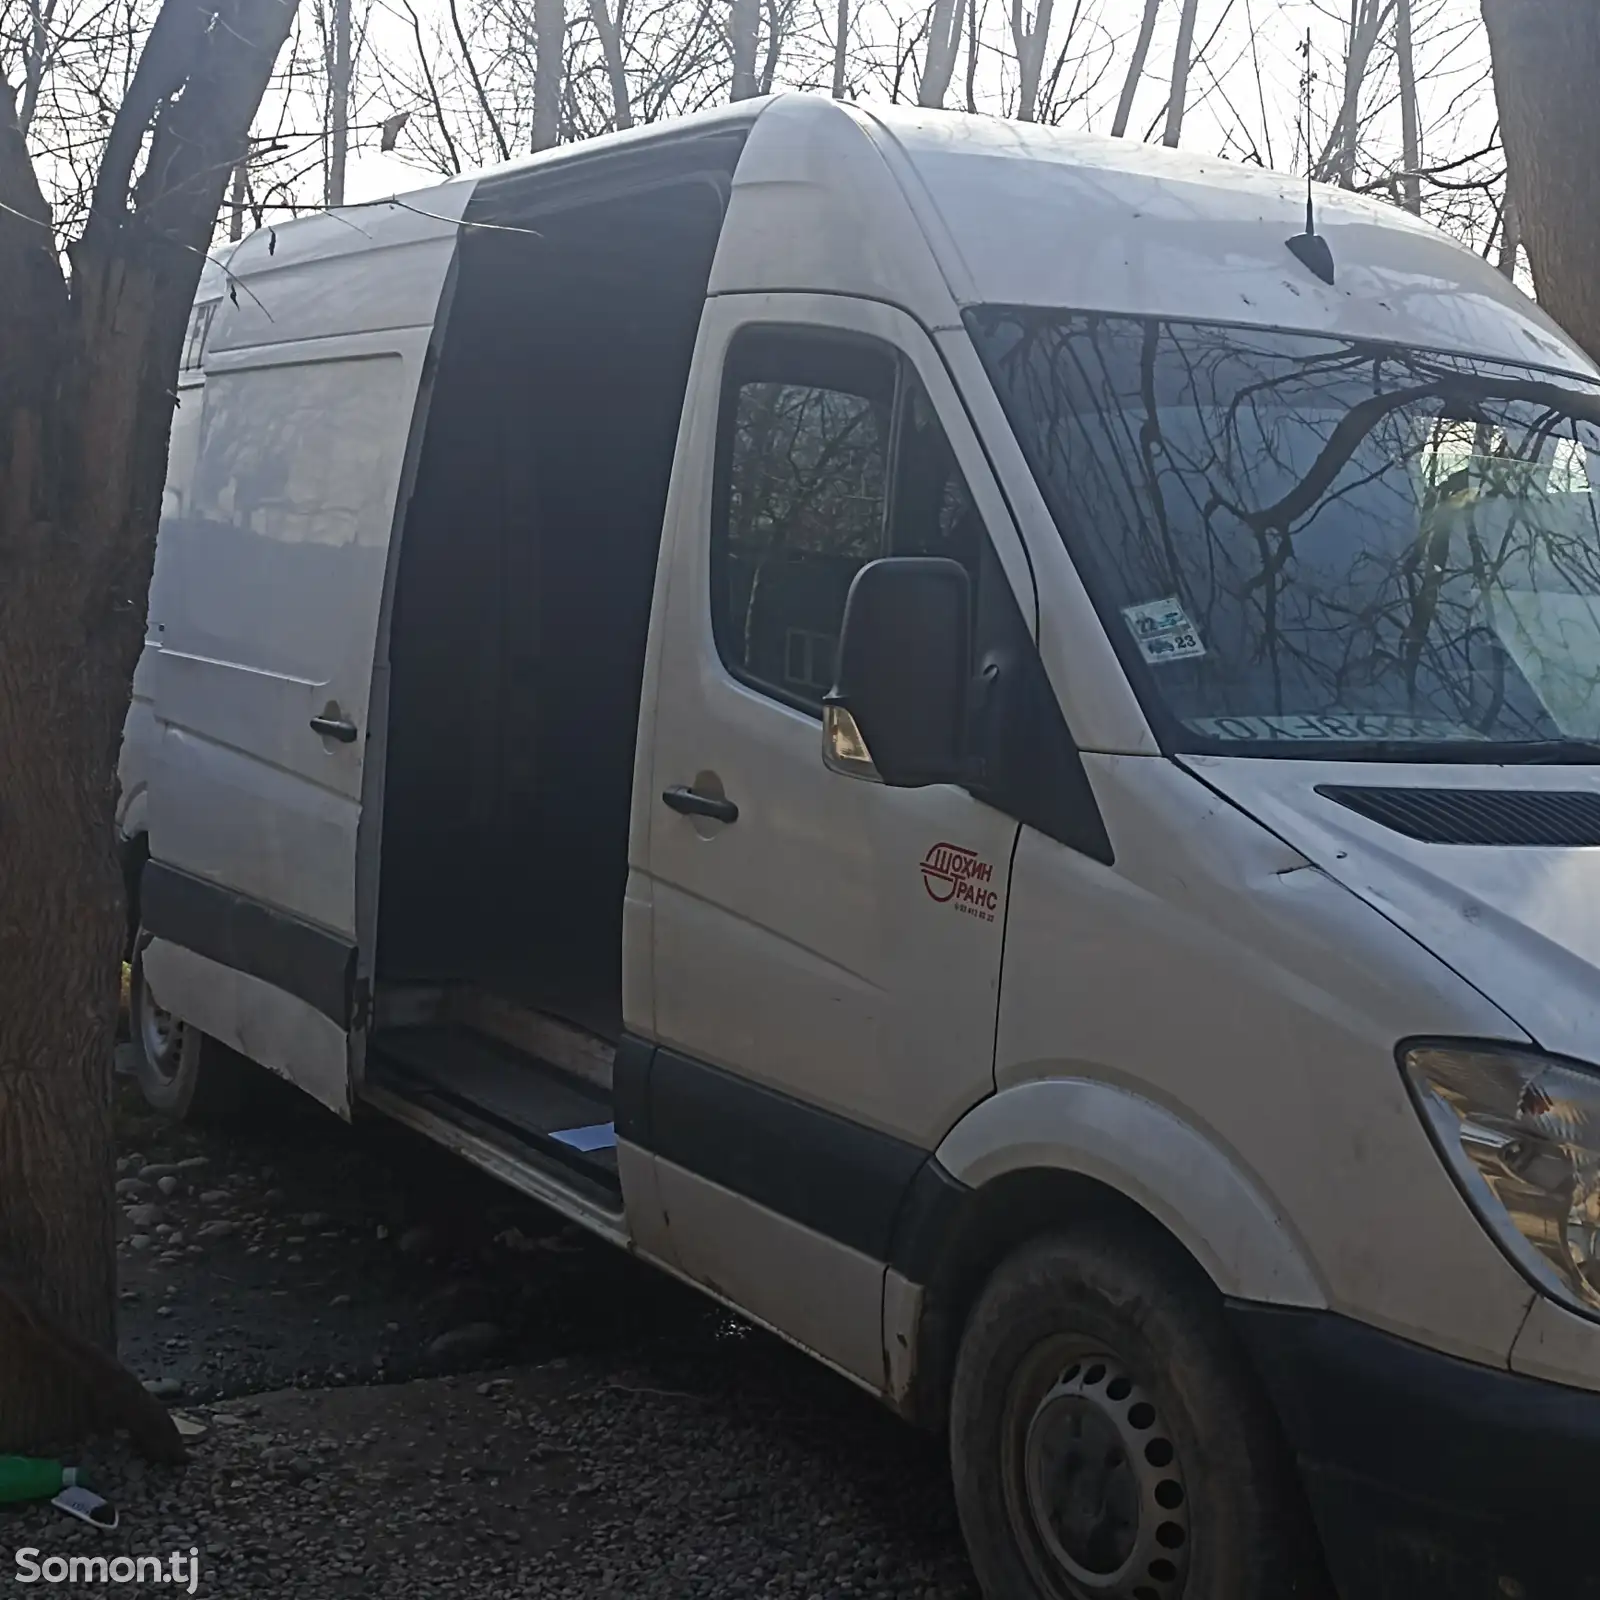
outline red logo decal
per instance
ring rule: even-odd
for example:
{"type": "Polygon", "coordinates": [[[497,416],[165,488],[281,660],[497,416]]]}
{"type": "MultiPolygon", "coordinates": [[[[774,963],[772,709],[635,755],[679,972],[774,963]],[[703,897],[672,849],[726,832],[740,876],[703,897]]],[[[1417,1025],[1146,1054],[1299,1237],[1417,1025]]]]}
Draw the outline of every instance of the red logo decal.
{"type": "Polygon", "coordinates": [[[975,851],[945,842],[931,847],[921,864],[921,871],[927,894],[938,903],[953,903],[958,911],[993,923],[998,907],[998,894],[992,887],[993,865],[979,858],[975,851]]]}

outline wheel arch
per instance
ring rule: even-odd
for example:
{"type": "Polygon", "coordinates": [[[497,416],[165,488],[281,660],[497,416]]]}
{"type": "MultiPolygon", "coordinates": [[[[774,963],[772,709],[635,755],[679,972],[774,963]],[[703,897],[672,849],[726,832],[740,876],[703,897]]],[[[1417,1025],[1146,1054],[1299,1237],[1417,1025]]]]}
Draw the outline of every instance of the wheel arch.
{"type": "Polygon", "coordinates": [[[939,1145],[902,1217],[885,1296],[886,1363],[892,1402],[906,1415],[932,1426],[943,1425],[956,1351],[971,1307],[995,1267],[1018,1246],[1069,1222],[1122,1219],[1153,1230],[1176,1246],[1218,1293],[1226,1297],[1297,1307],[1326,1307],[1327,1297],[1306,1250],[1260,1188],[1222,1147],[1169,1110],[1129,1090],[1094,1080],[1055,1077],[1006,1089],[971,1110],[939,1145]]]}
{"type": "Polygon", "coordinates": [[[124,961],[131,961],[141,921],[141,892],[143,869],[149,858],[148,834],[143,829],[141,816],[141,825],[137,830],[120,834],[118,841],[119,861],[124,886],[125,906],[125,938],[123,956],[124,961]]]}

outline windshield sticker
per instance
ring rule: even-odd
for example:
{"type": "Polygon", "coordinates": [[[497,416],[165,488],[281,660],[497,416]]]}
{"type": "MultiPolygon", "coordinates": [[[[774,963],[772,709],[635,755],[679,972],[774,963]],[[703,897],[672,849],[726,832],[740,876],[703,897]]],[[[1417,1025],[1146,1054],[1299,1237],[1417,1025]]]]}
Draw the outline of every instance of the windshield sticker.
{"type": "Polygon", "coordinates": [[[1122,613],[1145,661],[1153,665],[1200,657],[1206,653],[1197,631],[1176,597],[1122,607],[1122,613]]]}
{"type": "Polygon", "coordinates": [[[1472,728],[1449,721],[1379,713],[1309,714],[1245,715],[1185,719],[1185,725],[1198,733],[1219,740],[1250,741],[1292,741],[1301,740],[1359,742],[1404,741],[1484,743],[1484,736],[1472,728]]]}

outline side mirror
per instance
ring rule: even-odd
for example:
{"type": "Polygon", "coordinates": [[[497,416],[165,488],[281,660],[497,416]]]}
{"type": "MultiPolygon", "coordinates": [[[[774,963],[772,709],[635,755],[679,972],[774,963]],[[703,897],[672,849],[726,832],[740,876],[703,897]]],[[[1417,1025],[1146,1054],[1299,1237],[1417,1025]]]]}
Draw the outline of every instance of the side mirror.
{"type": "Polygon", "coordinates": [[[824,706],[824,760],[832,770],[899,788],[960,781],[964,768],[964,735],[971,650],[971,582],[963,565],[943,558],[899,557],[873,561],[857,572],[848,594],[838,651],[836,683],[824,706]]]}

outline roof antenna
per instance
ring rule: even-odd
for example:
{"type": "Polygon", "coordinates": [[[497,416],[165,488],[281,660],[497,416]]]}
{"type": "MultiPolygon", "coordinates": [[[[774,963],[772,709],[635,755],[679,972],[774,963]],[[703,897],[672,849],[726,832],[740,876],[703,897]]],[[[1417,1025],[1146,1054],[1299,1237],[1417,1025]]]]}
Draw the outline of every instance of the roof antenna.
{"type": "Polygon", "coordinates": [[[1311,88],[1313,79],[1312,58],[1312,31],[1308,25],[1304,43],[1300,48],[1305,61],[1305,68],[1302,78],[1302,109],[1307,165],[1306,231],[1285,241],[1290,252],[1319,279],[1329,285],[1334,284],[1336,276],[1334,259],[1328,241],[1316,232],[1315,206],[1312,182],[1311,88]]]}

